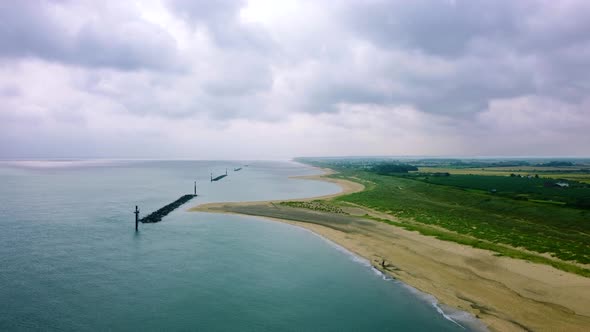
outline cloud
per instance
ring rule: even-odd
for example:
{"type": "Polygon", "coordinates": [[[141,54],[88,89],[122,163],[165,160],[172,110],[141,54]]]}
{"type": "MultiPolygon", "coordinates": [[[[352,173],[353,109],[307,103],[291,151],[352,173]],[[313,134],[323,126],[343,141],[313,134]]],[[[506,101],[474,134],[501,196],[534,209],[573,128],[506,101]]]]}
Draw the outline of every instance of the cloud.
{"type": "Polygon", "coordinates": [[[0,134],[0,158],[47,156],[187,157],[222,158],[255,156],[261,158],[301,155],[390,154],[590,154],[588,145],[573,143],[588,140],[587,128],[590,55],[590,22],[584,18],[590,4],[582,0],[497,2],[477,0],[280,1],[261,0],[219,1],[155,0],[138,2],[48,1],[0,2],[0,134]],[[215,143],[196,146],[204,140],[215,143]],[[236,138],[244,144],[236,148],[236,138]]]}
{"type": "Polygon", "coordinates": [[[172,69],[179,66],[175,41],[166,31],[141,19],[133,7],[124,7],[115,3],[101,4],[94,2],[46,1],[35,0],[31,1],[3,2],[0,5],[0,39],[4,40],[0,45],[0,56],[15,59],[26,57],[32,57],[57,62],[83,66],[115,68],[123,70],[135,70],[144,68],[157,69],[172,69]]]}
{"type": "Polygon", "coordinates": [[[211,35],[213,40],[221,47],[230,49],[234,48],[243,49],[249,49],[254,51],[261,50],[268,52],[272,52],[272,42],[268,37],[267,33],[256,24],[245,22],[240,19],[240,11],[248,4],[244,1],[238,0],[225,0],[215,1],[199,0],[195,1],[189,0],[167,0],[166,4],[173,12],[188,23],[192,28],[203,28],[211,35]]]}
{"type": "Polygon", "coordinates": [[[438,77],[434,80],[415,71],[408,72],[402,79],[421,87],[427,87],[436,91],[429,96],[402,95],[397,97],[403,102],[411,102],[427,112],[470,113],[484,111],[491,99],[512,97],[531,94],[546,94],[569,100],[579,99],[586,95],[587,86],[577,86],[577,82],[588,81],[588,73],[578,69],[590,65],[590,57],[586,57],[590,44],[589,36],[590,23],[581,16],[589,9],[589,3],[582,1],[544,2],[533,1],[499,2],[462,0],[454,1],[395,1],[372,1],[368,3],[356,3],[342,8],[343,15],[357,38],[369,41],[380,48],[431,58],[431,62],[444,61],[452,68],[445,77],[438,77]]]}
{"type": "Polygon", "coordinates": [[[453,1],[437,0],[395,1],[373,1],[366,3],[355,3],[342,9],[350,25],[361,38],[366,38],[386,48],[402,48],[419,50],[425,53],[449,57],[456,57],[469,51],[471,44],[482,37],[501,40],[517,32],[519,23],[523,16],[535,8],[534,3],[526,1],[500,3],[476,0],[475,1],[463,0],[453,1]]]}
{"type": "MultiPolygon", "coordinates": [[[[540,151],[551,151],[556,155],[579,155],[584,142],[590,141],[590,119],[588,112],[590,104],[590,99],[586,98],[579,104],[566,102],[541,96],[532,95],[492,101],[488,110],[477,115],[477,119],[471,131],[476,128],[479,147],[471,147],[474,151],[483,148],[497,155],[533,155],[540,151]]],[[[467,137],[473,137],[477,135],[473,132],[467,137]]]]}

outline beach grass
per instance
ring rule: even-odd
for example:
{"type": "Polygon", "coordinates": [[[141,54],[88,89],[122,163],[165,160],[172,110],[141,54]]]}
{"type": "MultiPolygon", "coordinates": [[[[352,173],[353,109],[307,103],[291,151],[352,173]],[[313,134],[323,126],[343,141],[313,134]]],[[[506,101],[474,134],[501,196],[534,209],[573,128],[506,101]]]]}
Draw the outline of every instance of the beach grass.
{"type": "Polygon", "coordinates": [[[440,240],[449,241],[477,248],[497,252],[496,256],[503,256],[520,259],[536,263],[550,265],[560,270],[576,274],[590,278],[590,269],[585,268],[578,265],[563,261],[550,258],[544,256],[492,242],[483,240],[469,236],[447,231],[426,225],[417,223],[400,222],[387,219],[377,218],[368,216],[366,217],[377,221],[396,226],[412,231],[416,231],[423,235],[435,237],[440,240]]]}
{"type": "MultiPolygon", "coordinates": [[[[363,179],[363,183],[371,183],[365,191],[339,197],[336,201],[349,202],[363,206],[420,224],[435,226],[463,235],[486,241],[486,246],[493,244],[505,245],[555,257],[563,261],[584,264],[590,263],[590,211],[586,210],[568,208],[535,202],[521,201],[453,187],[433,184],[415,180],[393,176],[385,176],[367,172],[345,171],[335,176],[352,179],[363,179]]],[[[543,260],[512,251],[498,247],[495,251],[514,257],[530,259],[537,261],[543,260]]],[[[438,234],[448,239],[450,234],[438,234]]],[[[403,225],[407,227],[419,227],[415,226],[403,225]]],[[[478,247],[485,246],[482,242],[478,247]]]]}

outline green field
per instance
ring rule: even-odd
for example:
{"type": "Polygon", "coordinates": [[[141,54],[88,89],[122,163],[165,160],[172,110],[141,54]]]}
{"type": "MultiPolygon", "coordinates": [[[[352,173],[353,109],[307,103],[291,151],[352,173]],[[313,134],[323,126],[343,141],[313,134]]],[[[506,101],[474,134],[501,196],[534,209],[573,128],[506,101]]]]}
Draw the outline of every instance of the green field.
{"type": "Polygon", "coordinates": [[[584,264],[590,264],[590,211],[516,200],[473,191],[467,191],[459,188],[423,182],[417,180],[392,176],[384,176],[368,172],[346,170],[340,176],[349,178],[353,176],[372,183],[365,191],[340,197],[338,201],[354,203],[397,216],[402,219],[410,219],[420,223],[437,226],[451,231],[496,243],[503,244],[540,253],[546,253],[565,261],[572,261],[584,264]]]}
{"type": "Polygon", "coordinates": [[[334,158],[300,159],[300,161],[317,166],[332,168],[340,172],[333,177],[339,177],[363,183],[366,187],[365,191],[336,198],[335,205],[360,205],[393,216],[395,220],[374,216],[370,218],[447,240],[494,251],[501,255],[524,259],[553,266],[563,270],[590,277],[590,210],[587,204],[590,199],[590,186],[583,181],[589,180],[590,160],[556,161],[530,161],[431,159],[408,161],[393,160],[382,158],[334,158]],[[563,188],[554,185],[567,179],[569,187],[563,188]],[[533,176],[520,177],[516,174],[533,176]]]}
{"type": "Polygon", "coordinates": [[[443,166],[439,167],[419,167],[418,173],[446,172],[451,174],[472,175],[508,176],[511,174],[515,174],[524,176],[533,175],[531,176],[537,175],[542,178],[549,179],[560,179],[573,181],[577,181],[583,183],[590,184],[590,167],[586,166],[578,167],[538,167],[530,166],[508,167],[488,167],[466,168],[460,168],[454,167],[443,166]]]}
{"type": "Polygon", "coordinates": [[[406,175],[415,179],[430,183],[449,186],[466,189],[473,189],[488,193],[492,192],[496,195],[514,199],[543,202],[580,208],[590,208],[590,185],[573,181],[565,181],[569,187],[562,188],[556,185],[558,181],[553,179],[533,178],[513,176],[460,175],[440,176],[431,176],[427,173],[414,173],[406,175]]]}

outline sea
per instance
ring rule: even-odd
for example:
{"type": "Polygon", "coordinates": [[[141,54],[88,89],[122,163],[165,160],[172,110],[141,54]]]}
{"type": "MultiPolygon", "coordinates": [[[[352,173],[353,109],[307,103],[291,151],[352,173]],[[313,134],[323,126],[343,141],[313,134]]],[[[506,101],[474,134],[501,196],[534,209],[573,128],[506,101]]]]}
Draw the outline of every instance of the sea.
{"type": "Polygon", "coordinates": [[[304,228],[256,217],[189,212],[188,208],[202,203],[300,198],[336,193],[341,189],[333,183],[292,178],[292,176],[318,174],[317,169],[289,161],[54,160],[50,161],[0,161],[0,331],[389,331],[468,331],[479,325],[472,316],[462,312],[442,310],[435,299],[397,281],[383,276],[365,260],[304,228]],[[197,196],[155,224],[141,224],[135,232],[134,209],[137,204],[141,217],[193,191],[196,180],[197,196]],[[209,179],[227,172],[228,176],[215,182],[209,179]]]}

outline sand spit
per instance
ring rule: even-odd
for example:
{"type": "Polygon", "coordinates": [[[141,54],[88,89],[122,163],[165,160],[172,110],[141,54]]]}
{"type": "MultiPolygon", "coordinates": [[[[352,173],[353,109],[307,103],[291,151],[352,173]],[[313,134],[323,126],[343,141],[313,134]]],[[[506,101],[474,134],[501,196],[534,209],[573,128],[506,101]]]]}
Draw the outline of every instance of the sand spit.
{"type": "MultiPolygon", "coordinates": [[[[277,200],[263,202],[213,203],[193,207],[191,211],[218,213],[232,213],[264,217],[304,227],[332,241],[369,261],[381,271],[421,291],[435,296],[441,304],[469,312],[483,321],[492,331],[586,331],[590,329],[590,279],[543,265],[506,257],[498,257],[491,252],[429,237],[397,227],[359,217],[367,213],[376,213],[367,209],[358,208],[346,215],[295,208],[277,204],[277,200]]],[[[322,175],[301,177],[307,179],[328,181],[339,184],[343,190],[339,194],[305,199],[330,199],[336,196],[364,190],[364,186],[350,181],[325,177],[331,170],[322,175]]]]}

